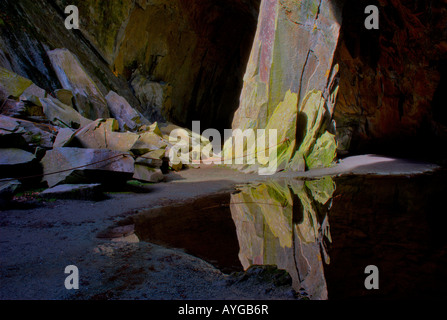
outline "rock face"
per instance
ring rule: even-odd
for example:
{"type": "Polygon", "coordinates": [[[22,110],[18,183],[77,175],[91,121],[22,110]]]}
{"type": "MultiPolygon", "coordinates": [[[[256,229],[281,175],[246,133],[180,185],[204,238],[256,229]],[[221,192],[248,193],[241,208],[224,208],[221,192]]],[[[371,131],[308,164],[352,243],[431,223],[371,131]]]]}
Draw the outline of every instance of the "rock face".
{"type": "Polygon", "coordinates": [[[106,101],[99,89],[84,69],[77,57],[72,54],[68,49],[56,49],[48,52],[48,55],[54,70],[63,88],[72,92],[75,100],[77,109],[81,115],[89,119],[94,120],[100,118],[108,118],[110,115],[106,101]]]}
{"type": "MultiPolygon", "coordinates": [[[[72,0],[5,0],[0,3],[0,98],[2,114],[82,131],[95,120],[116,117],[120,131],[133,131],[140,136],[131,149],[137,156],[165,146],[154,135],[166,140],[166,134],[149,126],[156,119],[166,129],[167,121],[190,128],[192,120],[201,120],[201,128],[228,129],[232,123],[232,129],[276,129],[278,136],[275,146],[277,170],[301,171],[331,165],[337,151],[369,152],[383,149],[406,150],[412,155],[438,149],[447,140],[447,122],[442,89],[445,85],[447,44],[445,7],[443,1],[435,4],[413,0],[400,1],[389,0],[371,1],[380,9],[380,30],[365,30],[365,1],[343,0],[231,0],[225,1],[195,0],[118,1],[72,0]],[[63,9],[69,3],[80,8],[81,31],[65,30],[63,9]]],[[[7,147],[15,146],[12,138],[21,138],[17,131],[1,130],[0,141],[9,141],[7,147]]],[[[112,129],[117,145],[133,136],[112,129]]],[[[45,137],[41,145],[27,139],[25,144],[48,149],[52,140],[45,137]]],[[[67,146],[71,137],[61,136],[57,146],[67,146]]],[[[243,172],[257,171],[257,166],[243,166],[243,172]]],[[[37,132],[27,138],[37,139],[37,132]]],[[[267,151],[259,147],[256,154],[267,151]]],[[[86,148],[98,147],[85,143],[86,148]]]]}
{"type": "Polygon", "coordinates": [[[46,181],[50,187],[65,183],[69,184],[84,183],[85,181],[108,182],[118,183],[130,179],[134,172],[134,160],[130,155],[126,156],[123,152],[114,151],[103,149],[60,148],[56,148],[48,151],[42,161],[45,176],[44,181],[46,181]]]}
{"type": "Polygon", "coordinates": [[[199,0],[194,1],[182,0],[134,1],[59,0],[55,2],[62,8],[69,4],[78,5],[80,12],[89,12],[80,16],[80,24],[82,32],[98,50],[114,71],[132,82],[137,93],[143,92],[137,88],[153,86],[155,99],[140,96],[142,104],[141,112],[151,121],[162,121],[160,117],[183,126],[190,127],[193,120],[201,119],[204,127],[213,127],[219,129],[228,129],[231,125],[231,118],[238,105],[243,73],[255,30],[260,0],[233,0],[221,1],[199,0]],[[160,107],[161,101],[161,109],[155,111],[152,107],[160,107]]]}
{"type": "Polygon", "coordinates": [[[292,278],[295,291],[304,288],[308,292],[312,299],[327,299],[328,293],[323,267],[323,262],[329,264],[325,242],[331,240],[327,211],[327,207],[335,190],[335,185],[331,178],[304,182],[295,180],[287,181],[272,181],[265,183],[243,187],[231,196],[231,213],[236,226],[240,249],[239,258],[245,270],[254,265],[273,265],[288,272],[292,278]]]}
{"type": "Polygon", "coordinates": [[[446,61],[447,57],[447,18],[445,1],[430,2],[381,0],[368,3],[377,5],[380,12],[380,30],[366,30],[363,24],[366,17],[363,13],[365,6],[364,1],[347,1],[344,10],[340,44],[337,49],[335,59],[340,66],[340,92],[335,114],[337,126],[337,138],[340,150],[358,152],[394,152],[399,151],[412,156],[433,152],[446,152],[439,148],[440,139],[445,141],[447,124],[444,91],[447,75],[446,61]]]}
{"type": "Polygon", "coordinates": [[[23,0],[19,1],[5,0],[0,2],[0,16],[1,20],[0,31],[0,66],[16,73],[30,80],[38,86],[50,93],[62,87],[48,57],[47,51],[65,47],[78,58],[86,72],[97,86],[103,96],[111,90],[126,98],[133,107],[140,104],[134,96],[124,79],[115,76],[109,66],[93,46],[78,32],[68,31],[63,24],[66,17],[63,13],[64,10],[55,5],[55,1],[39,0],[23,0]]]}
{"type": "MultiPolygon", "coordinates": [[[[337,84],[335,80],[339,66],[333,66],[333,59],[338,40],[341,21],[341,11],[336,2],[311,0],[301,1],[266,1],[262,2],[256,36],[245,76],[240,106],[234,117],[232,129],[278,129],[278,169],[282,169],[295,157],[295,161],[306,160],[308,168],[310,163],[307,158],[311,152],[316,152],[315,147],[322,146],[317,141],[327,129],[331,129],[329,125],[334,109],[334,103],[337,96],[337,84]],[[283,141],[286,137],[288,142],[283,141]]],[[[322,164],[328,166],[333,160],[328,156],[329,161],[322,164]]],[[[335,145],[335,138],[330,144],[335,145]]],[[[291,166],[295,168],[303,166],[291,166]]]]}

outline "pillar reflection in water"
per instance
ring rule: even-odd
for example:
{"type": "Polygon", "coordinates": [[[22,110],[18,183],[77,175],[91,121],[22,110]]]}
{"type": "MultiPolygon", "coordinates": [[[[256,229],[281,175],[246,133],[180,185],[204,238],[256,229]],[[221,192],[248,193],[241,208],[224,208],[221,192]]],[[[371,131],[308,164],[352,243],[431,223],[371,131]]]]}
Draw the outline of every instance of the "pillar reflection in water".
{"type": "Polygon", "coordinates": [[[239,258],[245,270],[255,265],[275,265],[280,269],[286,270],[292,277],[295,290],[305,289],[312,299],[327,299],[328,295],[326,282],[324,274],[323,263],[329,263],[329,257],[327,253],[327,246],[331,241],[328,213],[335,187],[335,183],[329,176],[318,180],[306,181],[289,179],[281,180],[273,180],[254,185],[241,186],[231,197],[231,213],[236,226],[238,239],[240,247],[239,258]]]}

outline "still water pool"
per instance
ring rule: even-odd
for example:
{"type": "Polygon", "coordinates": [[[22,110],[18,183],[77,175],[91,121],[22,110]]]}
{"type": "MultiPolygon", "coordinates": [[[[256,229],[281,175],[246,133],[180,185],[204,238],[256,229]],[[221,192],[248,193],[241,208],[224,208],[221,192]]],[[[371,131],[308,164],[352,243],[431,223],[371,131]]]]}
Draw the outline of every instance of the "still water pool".
{"type": "Polygon", "coordinates": [[[352,176],[334,178],[328,177],[312,180],[281,179],[236,186],[234,192],[204,197],[188,203],[155,209],[142,213],[135,218],[136,235],[142,240],[174,248],[178,248],[207,261],[226,273],[245,270],[255,265],[274,265],[289,272],[296,290],[306,290],[313,299],[434,299],[446,298],[445,286],[447,282],[447,242],[446,237],[447,215],[446,205],[447,172],[439,171],[435,173],[410,177],[352,176]],[[379,268],[379,290],[366,290],[364,283],[366,278],[365,269],[369,264],[379,268]]]}

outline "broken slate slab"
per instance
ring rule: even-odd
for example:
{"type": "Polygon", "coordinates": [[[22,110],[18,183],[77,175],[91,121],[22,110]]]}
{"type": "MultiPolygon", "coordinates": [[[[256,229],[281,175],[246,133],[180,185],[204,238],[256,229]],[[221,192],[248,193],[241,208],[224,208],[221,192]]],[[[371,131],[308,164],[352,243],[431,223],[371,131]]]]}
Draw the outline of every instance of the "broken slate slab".
{"type": "Polygon", "coordinates": [[[104,149],[59,148],[55,148],[47,152],[41,163],[44,170],[44,179],[50,188],[60,184],[84,184],[104,182],[115,183],[126,181],[132,178],[134,171],[134,160],[130,154],[121,152],[104,149]]]}
{"type": "Polygon", "coordinates": [[[67,184],[63,185],[60,185],[46,190],[39,194],[41,197],[47,199],[59,199],[82,200],[100,200],[105,198],[101,184],[67,184]]]}
{"type": "Polygon", "coordinates": [[[135,167],[135,172],[133,178],[140,181],[148,182],[153,183],[157,183],[161,182],[165,180],[165,178],[161,170],[159,169],[155,169],[148,167],[144,165],[140,165],[136,164],[135,167]]]}
{"type": "Polygon", "coordinates": [[[143,117],[140,113],[131,106],[124,97],[119,96],[118,94],[111,90],[105,98],[107,102],[111,115],[119,122],[119,126],[121,131],[135,131],[143,125],[148,125],[149,121],[143,117]]]}

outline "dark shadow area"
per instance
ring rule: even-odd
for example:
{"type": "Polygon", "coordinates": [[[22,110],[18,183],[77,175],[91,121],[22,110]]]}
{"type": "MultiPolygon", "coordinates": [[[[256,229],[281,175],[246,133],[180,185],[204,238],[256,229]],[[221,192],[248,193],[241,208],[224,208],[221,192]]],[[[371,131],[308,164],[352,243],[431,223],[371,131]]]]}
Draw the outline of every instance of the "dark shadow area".
{"type": "MultiPolygon", "coordinates": [[[[178,123],[190,128],[192,121],[200,120],[203,129],[214,128],[222,132],[231,127],[234,114],[238,107],[243,84],[243,80],[257,27],[257,19],[253,16],[258,14],[261,0],[236,1],[220,1],[199,0],[203,5],[199,6],[199,11],[189,13],[193,20],[193,26],[198,34],[203,38],[203,43],[206,47],[198,74],[192,87],[191,99],[185,102],[187,106],[187,112],[180,118],[174,118],[178,123]]],[[[188,8],[191,4],[186,0],[188,8]]]]}
{"type": "Polygon", "coordinates": [[[437,49],[446,40],[445,23],[442,4],[437,2],[408,1],[402,2],[385,1],[347,0],[344,5],[342,25],[339,42],[334,61],[340,65],[340,89],[334,117],[337,124],[338,139],[343,142],[341,153],[348,152],[353,155],[373,153],[435,162],[446,165],[447,149],[441,146],[446,144],[447,133],[441,92],[446,86],[445,51],[437,49]],[[369,5],[376,5],[379,10],[379,30],[367,30],[364,25],[366,17],[365,8],[369,5]]]}
{"type": "Polygon", "coordinates": [[[408,299],[413,300],[437,300],[446,298],[443,284],[447,282],[447,242],[442,228],[447,223],[447,219],[442,208],[445,206],[443,192],[446,187],[446,171],[423,175],[410,178],[406,177],[345,177],[336,179],[337,189],[334,195],[333,205],[330,211],[330,219],[332,242],[330,251],[331,263],[324,268],[328,285],[329,299],[334,300],[346,299],[383,300],[408,299]],[[370,265],[378,266],[380,273],[380,290],[366,290],[364,284],[366,277],[365,268],[370,265]]]}

